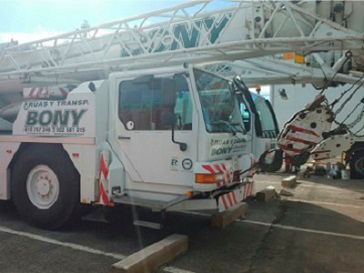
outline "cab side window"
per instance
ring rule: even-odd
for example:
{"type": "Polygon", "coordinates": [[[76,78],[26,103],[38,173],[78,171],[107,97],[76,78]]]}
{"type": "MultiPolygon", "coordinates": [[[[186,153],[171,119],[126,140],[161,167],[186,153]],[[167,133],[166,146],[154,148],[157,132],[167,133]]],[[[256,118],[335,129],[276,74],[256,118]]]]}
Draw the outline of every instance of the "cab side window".
{"type": "Polygon", "coordinates": [[[170,130],[170,126],[163,124],[163,115],[170,113],[175,113],[176,121],[175,130],[192,130],[192,107],[190,94],[187,82],[185,76],[181,74],[173,77],[165,78],[155,78],[152,76],[145,76],[132,80],[124,81],[119,84],[119,118],[122,122],[127,130],[170,130]]]}

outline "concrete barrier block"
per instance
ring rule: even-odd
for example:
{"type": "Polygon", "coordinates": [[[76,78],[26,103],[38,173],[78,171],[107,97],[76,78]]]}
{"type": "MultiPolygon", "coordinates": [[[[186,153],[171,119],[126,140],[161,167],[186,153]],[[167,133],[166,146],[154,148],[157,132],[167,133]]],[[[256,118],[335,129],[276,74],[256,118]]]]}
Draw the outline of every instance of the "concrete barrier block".
{"type": "Polygon", "coordinates": [[[232,223],[237,219],[243,217],[247,214],[248,207],[246,203],[240,203],[220,213],[215,214],[211,217],[210,224],[213,227],[220,228],[218,229],[223,229],[232,223]]]}
{"type": "Polygon", "coordinates": [[[186,252],[188,248],[188,237],[185,235],[173,234],[160,241],[153,244],[143,249],[112,265],[113,273],[152,273],[161,266],[171,261],[177,257],[177,256],[186,252]]]}
{"type": "Polygon", "coordinates": [[[272,186],[268,186],[267,188],[263,189],[263,190],[256,193],[256,197],[257,201],[262,202],[268,202],[273,200],[277,198],[278,196],[278,195],[274,187],[272,186]]]}
{"type": "Polygon", "coordinates": [[[285,178],[284,178],[281,183],[281,186],[287,188],[293,188],[297,186],[297,180],[296,176],[290,176],[285,178]]]}

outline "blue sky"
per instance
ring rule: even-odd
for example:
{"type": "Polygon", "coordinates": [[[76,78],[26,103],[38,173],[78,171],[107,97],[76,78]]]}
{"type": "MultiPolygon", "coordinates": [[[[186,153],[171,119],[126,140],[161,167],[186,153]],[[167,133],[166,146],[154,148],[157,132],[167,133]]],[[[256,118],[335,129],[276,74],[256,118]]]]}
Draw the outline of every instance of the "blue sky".
{"type": "Polygon", "coordinates": [[[172,6],[186,2],[183,0],[104,0],[0,0],[0,42],[8,42],[12,38],[21,42],[37,39],[60,33],[71,31],[79,28],[83,21],[87,20],[91,26],[95,26],[104,23],[172,6]]]}

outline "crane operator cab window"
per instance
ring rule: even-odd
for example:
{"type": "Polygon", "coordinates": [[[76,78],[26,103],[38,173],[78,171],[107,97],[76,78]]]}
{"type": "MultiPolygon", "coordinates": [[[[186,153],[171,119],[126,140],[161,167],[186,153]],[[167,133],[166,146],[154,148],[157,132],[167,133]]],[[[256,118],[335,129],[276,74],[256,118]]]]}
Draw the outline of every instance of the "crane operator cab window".
{"type": "Polygon", "coordinates": [[[171,129],[162,122],[164,113],[174,113],[176,119],[175,130],[192,130],[192,108],[191,97],[186,79],[183,74],[178,74],[171,77],[157,78],[153,76],[145,76],[131,80],[121,82],[119,86],[119,117],[127,130],[167,130],[171,129]]]}

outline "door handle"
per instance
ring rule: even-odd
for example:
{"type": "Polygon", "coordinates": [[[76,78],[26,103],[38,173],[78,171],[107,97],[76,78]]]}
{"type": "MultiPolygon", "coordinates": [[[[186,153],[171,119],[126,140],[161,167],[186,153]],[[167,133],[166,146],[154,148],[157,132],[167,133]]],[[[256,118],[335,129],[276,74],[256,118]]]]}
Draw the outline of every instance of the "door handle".
{"type": "Polygon", "coordinates": [[[118,138],[120,140],[127,140],[131,139],[131,137],[125,136],[123,136],[119,135],[118,138]]]}

